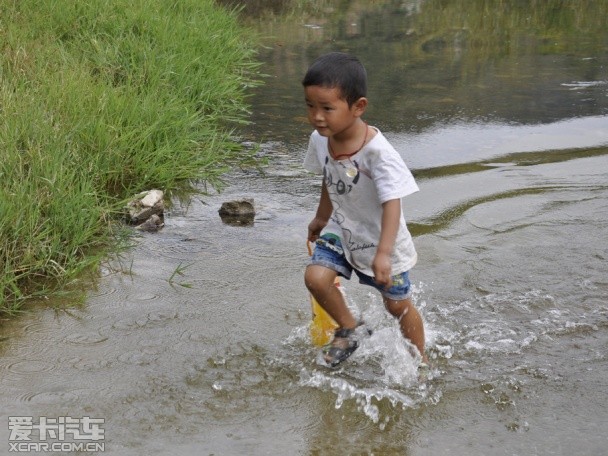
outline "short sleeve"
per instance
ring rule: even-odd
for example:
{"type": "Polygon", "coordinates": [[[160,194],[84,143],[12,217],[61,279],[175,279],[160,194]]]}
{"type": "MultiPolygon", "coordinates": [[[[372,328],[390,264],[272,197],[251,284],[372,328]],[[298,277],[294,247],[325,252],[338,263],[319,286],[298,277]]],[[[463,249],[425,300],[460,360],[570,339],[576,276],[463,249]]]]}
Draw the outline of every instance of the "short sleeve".
{"type": "Polygon", "coordinates": [[[381,203],[394,199],[402,198],[418,191],[419,189],[411,172],[401,157],[392,147],[389,147],[381,151],[375,151],[371,154],[374,164],[371,168],[379,199],[381,203]]]}
{"type": "Polygon", "coordinates": [[[311,135],[309,140],[308,147],[304,160],[303,165],[306,170],[316,174],[322,174],[323,168],[322,164],[320,160],[320,149],[322,146],[321,142],[322,136],[321,138],[315,130],[311,135]]]}

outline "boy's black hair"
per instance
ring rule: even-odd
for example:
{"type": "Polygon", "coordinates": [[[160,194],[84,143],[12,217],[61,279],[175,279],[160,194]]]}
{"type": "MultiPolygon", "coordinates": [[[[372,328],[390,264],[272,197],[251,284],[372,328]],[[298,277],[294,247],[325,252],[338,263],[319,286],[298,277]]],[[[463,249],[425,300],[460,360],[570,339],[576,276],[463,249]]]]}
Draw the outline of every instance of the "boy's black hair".
{"type": "Polygon", "coordinates": [[[339,88],[342,98],[345,99],[350,107],[360,98],[366,96],[367,90],[367,76],[365,68],[362,64],[356,57],[349,54],[338,52],[332,52],[321,56],[314,61],[306,73],[302,82],[303,86],[306,87],[314,85],[331,88],[339,88]]]}

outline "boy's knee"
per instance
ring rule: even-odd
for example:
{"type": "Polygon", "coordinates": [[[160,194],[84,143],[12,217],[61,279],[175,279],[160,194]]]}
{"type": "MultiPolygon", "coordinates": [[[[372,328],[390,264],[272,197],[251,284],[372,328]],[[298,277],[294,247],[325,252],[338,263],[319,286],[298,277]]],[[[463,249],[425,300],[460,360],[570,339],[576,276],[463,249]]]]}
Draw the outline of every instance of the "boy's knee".
{"type": "Polygon", "coordinates": [[[304,277],[305,285],[310,292],[314,294],[326,289],[333,284],[333,278],[328,275],[326,269],[319,266],[314,265],[310,265],[306,268],[304,277]]]}
{"type": "Polygon", "coordinates": [[[410,309],[412,305],[411,301],[408,299],[398,301],[389,299],[385,299],[384,302],[386,308],[391,315],[400,320],[410,309]]]}
{"type": "Polygon", "coordinates": [[[319,275],[315,272],[315,268],[312,266],[308,266],[305,271],[304,278],[305,285],[309,291],[314,292],[318,287],[319,279],[319,275]]]}

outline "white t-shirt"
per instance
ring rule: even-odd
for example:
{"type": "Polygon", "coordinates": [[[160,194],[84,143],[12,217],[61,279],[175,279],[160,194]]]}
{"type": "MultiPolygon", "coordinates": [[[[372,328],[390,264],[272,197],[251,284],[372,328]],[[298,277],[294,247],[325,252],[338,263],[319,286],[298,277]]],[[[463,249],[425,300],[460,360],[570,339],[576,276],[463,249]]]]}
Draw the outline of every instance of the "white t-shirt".
{"type": "MultiPolygon", "coordinates": [[[[305,169],[314,173],[322,174],[333,206],[333,212],[330,221],[323,231],[333,233],[340,236],[347,260],[356,269],[373,277],[371,266],[380,237],[382,213],[382,203],[394,199],[399,199],[420,190],[411,173],[398,153],[377,128],[377,134],[357,154],[342,160],[335,160],[330,157],[328,146],[328,138],[322,136],[315,130],[311,135],[304,163],[305,169]]],[[[391,257],[392,274],[396,275],[411,269],[417,261],[416,251],[402,212],[399,229],[391,257]]]]}

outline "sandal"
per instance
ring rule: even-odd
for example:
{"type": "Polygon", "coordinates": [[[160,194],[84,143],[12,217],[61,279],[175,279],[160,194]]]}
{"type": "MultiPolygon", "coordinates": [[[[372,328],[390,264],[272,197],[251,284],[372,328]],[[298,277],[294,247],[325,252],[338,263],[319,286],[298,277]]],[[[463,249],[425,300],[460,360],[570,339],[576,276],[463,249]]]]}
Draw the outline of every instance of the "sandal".
{"type": "Polygon", "coordinates": [[[422,362],[421,362],[418,367],[417,371],[418,375],[418,380],[420,383],[424,383],[431,379],[431,367],[428,363],[422,362]]]}
{"type": "Polygon", "coordinates": [[[324,361],[332,368],[337,366],[348,358],[358,347],[358,341],[355,335],[355,328],[351,329],[343,328],[339,328],[335,331],[333,340],[323,348],[324,361]]]}

